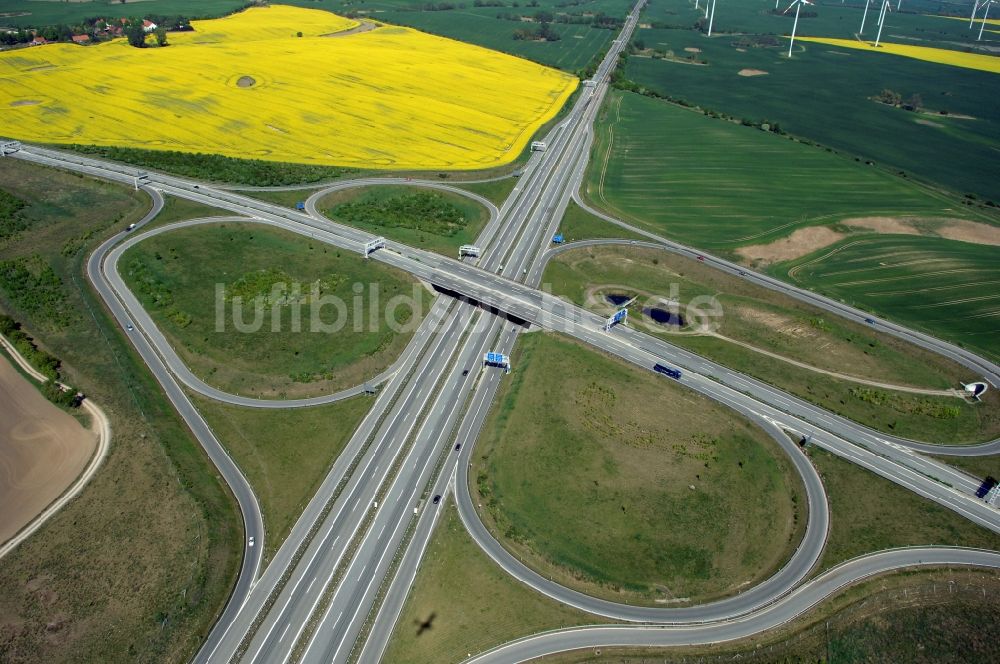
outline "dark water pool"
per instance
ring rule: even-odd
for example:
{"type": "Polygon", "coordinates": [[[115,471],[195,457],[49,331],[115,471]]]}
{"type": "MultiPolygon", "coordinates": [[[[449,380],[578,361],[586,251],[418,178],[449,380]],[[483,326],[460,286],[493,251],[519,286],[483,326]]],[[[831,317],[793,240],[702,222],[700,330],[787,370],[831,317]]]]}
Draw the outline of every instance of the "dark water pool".
{"type": "Polygon", "coordinates": [[[620,306],[632,299],[632,296],[624,294],[609,294],[605,296],[607,301],[612,304],[616,306],[620,306]]]}
{"type": "Polygon", "coordinates": [[[644,308],[643,313],[651,318],[655,322],[659,324],[680,327],[684,327],[686,324],[684,318],[680,314],[671,312],[661,308],[644,308]]]}

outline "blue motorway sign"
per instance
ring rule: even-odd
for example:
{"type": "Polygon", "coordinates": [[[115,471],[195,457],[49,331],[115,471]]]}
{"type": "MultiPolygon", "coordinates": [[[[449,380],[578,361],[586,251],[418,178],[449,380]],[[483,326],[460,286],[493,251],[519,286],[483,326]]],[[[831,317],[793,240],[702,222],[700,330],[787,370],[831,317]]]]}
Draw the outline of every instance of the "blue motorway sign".
{"type": "Polygon", "coordinates": [[[502,365],[507,364],[507,358],[503,353],[487,352],[485,359],[487,363],[492,364],[502,365]]]}

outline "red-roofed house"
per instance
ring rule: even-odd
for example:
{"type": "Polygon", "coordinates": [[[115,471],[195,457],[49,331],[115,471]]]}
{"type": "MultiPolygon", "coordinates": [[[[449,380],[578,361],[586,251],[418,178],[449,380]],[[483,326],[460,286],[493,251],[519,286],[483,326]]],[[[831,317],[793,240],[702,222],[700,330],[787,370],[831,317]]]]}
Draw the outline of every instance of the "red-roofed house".
{"type": "Polygon", "coordinates": [[[83,34],[78,35],[72,35],[72,41],[76,43],[86,43],[90,41],[89,35],[83,34]]]}
{"type": "Polygon", "coordinates": [[[47,40],[41,36],[35,36],[30,43],[32,46],[43,45],[47,44],[47,40]]]}
{"type": "Polygon", "coordinates": [[[158,25],[147,19],[143,19],[143,30],[148,33],[156,30],[158,25]]]}

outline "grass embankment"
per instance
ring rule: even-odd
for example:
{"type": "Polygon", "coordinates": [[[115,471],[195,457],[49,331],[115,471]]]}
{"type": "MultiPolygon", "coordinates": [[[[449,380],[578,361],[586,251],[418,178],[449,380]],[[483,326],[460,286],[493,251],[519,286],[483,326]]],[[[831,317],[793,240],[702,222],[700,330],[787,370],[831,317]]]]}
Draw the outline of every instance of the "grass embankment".
{"type": "MultiPolygon", "coordinates": [[[[650,47],[687,55],[683,48],[699,48],[698,58],[709,65],[692,66],[646,57],[630,57],[624,74],[639,84],[708,109],[756,121],[764,119],[797,136],[826,145],[845,154],[871,160],[894,172],[899,170],[1000,204],[1000,187],[991,170],[1000,133],[1000,108],[993,102],[996,74],[869,52],[796,41],[793,58],[786,58],[793,14],[774,15],[748,3],[735,3],[725,18],[716,17],[715,29],[737,33],[709,39],[689,28],[699,16],[692,6],[677,8],[649,5],[643,19],[657,27],[637,30],[636,37],[650,47]],[[918,100],[916,112],[881,104],[874,100],[886,88],[899,93],[904,101],[918,100]],[[739,76],[740,70],[758,70],[767,75],[739,76]],[[807,97],[800,92],[807,89],[815,91],[807,97]]],[[[975,33],[960,22],[905,11],[891,15],[881,40],[976,52],[975,33]]],[[[797,35],[853,39],[862,19],[862,5],[809,8],[818,15],[800,20],[797,35]]],[[[877,29],[870,11],[864,37],[873,41],[877,29]]]]}
{"type": "Polygon", "coordinates": [[[391,239],[413,246],[452,256],[456,254],[460,245],[474,242],[480,231],[489,220],[489,212],[482,206],[472,200],[451,192],[430,190],[425,188],[390,185],[350,189],[332,193],[322,199],[317,207],[332,220],[385,236],[391,239]]]}
{"type": "Polygon", "coordinates": [[[258,160],[232,157],[215,154],[192,154],[183,152],[150,150],[115,146],[107,147],[88,145],[56,146],[90,155],[199,180],[260,186],[298,185],[337,179],[356,172],[356,169],[258,160]]]}
{"type": "Polygon", "coordinates": [[[1000,477],[1000,455],[991,455],[989,456],[963,457],[947,456],[934,456],[938,461],[958,468],[978,479],[982,479],[988,476],[1000,477]]]}
{"type": "Polygon", "coordinates": [[[545,664],[643,664],[654,661],[660,664],[678,664],[696,661],[702,664],[721,664],[734,661],[769,662],[911,662],[928,663],[946,661],[973,662],[991,658],[1000,632],[1000,603],[997,599],[1000,577],[993,571],[950,569],[900,572],[862,583],[843,591],[803,617],[763,635],[728,643],[692,648],[651,649],[602,648],[599,653],[592,650],[578,651],[540,659],[545,664]]]}
{"type": "Polygon", "coordinates": [[[1000,280],[1000,266],[997,262],[998,247],[929,237],[869,236],[859,239],[847,240],[799,259],[774,266],[771,271],[776,276],[869,311],[888,316],[905,325],[955,342],[996,361],[1000,359],[996,320],[997,304],[1000,298],[995,286],[1000,280]]]}
{"type": "Polygon", "coordinates": [[[85,282],[84,257],[104,238],[143,216],[150,204],[146,195],[124,188],[14,160],[0,162],[0,188],[26,202],[27,228],[1,245],[0,261],[27,260],[33,281],[0,283],[0,308],[21,321],[42,348],[61,358],[61,374],[100,404],[110,418],[113,437],[108,459],[83,492],[0,564],[0,658],[10,662],[169,661],[188,660],[206,634],[235,581],[242,545],[239,517],[232,501],[199,447],[85,282]]]}
{"type": "Polygon", "coordinates": [[[966,368],[863,324],[851,322],[776,292],[725,274],[697,261],[668,252],[638,247],[600,247],[567,252],[551,261],[544,278],[555,294],[606,313],[614,309],[603,297],[614,293],[640,296],[632,307],[630,324],[806,399],[872,427],[898,435],[948,444],[976,442],[1000,436],[1000,417],[996,413],[997,395],[987,392],[984,403],[974,404],[952,397],[904,393],[826,375],[760,353],[733,342],[740,342],[825,371],[881,383],[933,389],[960,387],[959,382],[974,378],[966,368]],[[708,295],[721,305],[722,316],[711,318],[722,338],[689,334],[700,321],[688,304],[708,295]],[[656,324],[641,312],[649,306],[670,309],[655,298],[677,299],[684,326],[656,324]]]}
{"type": "Polygon", "coordinates": [[[560,223],[559,233],[563,235],[565,242],[570,242],[588,239],[601,239],[605,238],[639,240],[649,240],[646,237],[605,221],[581,208],[571,200],[560,223]]]}
{"type": "Polygon", "coordinates": [[[177,221],[216,216],[237,216],[232,212],[174,196],[166,195],[164,199],[164,206],[160,213],[142,229],[146,230],[177,221]]]}
{"type": "Polygon", "coordinates": [[[508,177],[498,180],[483,182],[471,182],[467,183],[457,182],[454,183],[463,189],[480,195],[488,199],[500,208],[511,194],[514,188],[518,186],[519,178],[511,177],[508,177]]]}
{"type": "Polygon", "coordinates": [[[371,398],[360,396],[331,404],[309,408],[278,410],[264,410],[227,405],[200,397],[193,397],[194,402],[217,436],[246,475],[260,502],[267,534],[265,554],[265,564],[282,544],[291,528],[371,406],[371,398]]]}
{"type": "Polygon", "coordinates": [[[504,385],[473,457],[472,489],[488,526],[513,553],[539,572],[569,586],[617,601],[682,604],[721,596],[765,578],[783,564],[800,539],[806,518],[803,489],[787,458],[765,433],[733,413],[659,376],[595,353],[567,339],[541,333],[526,336],[515,351],[513,366],[520,367],[504,385]]]}
{"type": "Polygon", "coordinates": [[[363,382],[385,368],[398,356],[429,303],[431,295],[404,274],[355,255],[287,232],[245,223],[222,223],[177,230],[145,240],[126,252],[117,266],[128,284],[193,371],[211,385],[239,394],[281,398],[321,394],[363,382]],[[219,330],[216,314],[216,284],[225,285],[223,329],[219,330]],[[406,302],[389,312],[394,297],[415,297],[416,310],[406,302]],[[261,303],[255,313],[253,302],[261,303]]]}
{"type": "Polygon", "coordinates": [[[538,630],[600,622],[601,619],[556,602],[520,584],[493,563],[469,537],[449,500],[422,561],[412,589],[396,624],[384,661],[396,664],[439,664],[464,660],[468,653],[474,653],[538,630]]]}
{"type": "Polygon", "coordinates": [[[917,545],[948,545],[1000,549],[1000,536],[937,504],[828,452],[811,446],[807,453],[824,481],[831,513],[831,526],[825,549],[817,571],[825,570],[843,561],[863,554],[893,547],[917,545]]]}

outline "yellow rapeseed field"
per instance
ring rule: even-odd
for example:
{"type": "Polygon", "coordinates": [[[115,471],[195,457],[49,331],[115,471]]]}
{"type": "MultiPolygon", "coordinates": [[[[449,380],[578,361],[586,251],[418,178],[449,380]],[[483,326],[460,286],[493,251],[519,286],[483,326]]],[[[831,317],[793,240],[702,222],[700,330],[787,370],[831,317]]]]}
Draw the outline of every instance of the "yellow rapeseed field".
{"type": "Polygon", "coordinates": [[[847,48],[881,52],[942,64],[996,73],[1000,73],[1000,57],[978,54],[961,52],[952,50],[884,42],[880,42],[879,48],[875,48],[873,42],[842,39],[811,37],[796,37],[796,40],[819,43],[847,48]]]}
{"type": "Polygon", "coordinates": [[[412,169],[479,169],[509,162],[519,154],[535,130],[555,115],[577,84],[575,77],[525,60],[406,28],[384,25],[368,31],[349,32],[357,23],[321,10],[276,6],[253,8],[228,18],[194,22],[195,32],[169,34],[169,47],[135,49],[122,39],[95,46],[56,44],[0,53],[0,133],[26,141],[117,146],[224,154],[228,156],[315,164],[412,169]]]}

